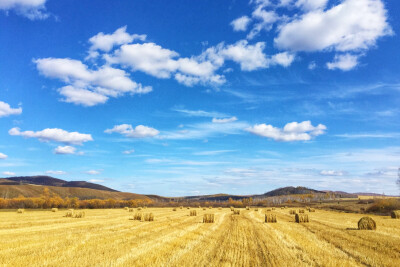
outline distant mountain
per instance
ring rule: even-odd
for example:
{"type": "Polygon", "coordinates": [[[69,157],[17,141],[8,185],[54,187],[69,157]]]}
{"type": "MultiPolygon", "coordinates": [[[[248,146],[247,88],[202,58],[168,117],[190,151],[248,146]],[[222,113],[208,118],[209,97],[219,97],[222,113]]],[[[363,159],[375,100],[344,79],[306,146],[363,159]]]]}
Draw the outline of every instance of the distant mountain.
{"type": "Polygon", "coordinates": [[[261,195],[260,196],[270,197],[277,196],[289,195],[302,194],[311,194],[324,193],[323,191],[319,191],[312,189],[311,189],[304,187],[295,187],[289,186],[291,187],[285,187],[276,189],[268,192],[261,195]]]}
{"type": "Polygon", "coordinates": [[[151,199],[148,197],[143,195],[118,191],[98,184],[81,181],[67,181],[47,176],[29,176],[25,177],[20,177],[0,178],[0,198],[14,198],[19,196],[30,197],[39,197],[43,192],[44,187],[48,188],[50,193],[54,193],[64,198],[67,197],[76,197],[80,199],[114,199],[118,200],[141,199],[151,199]]]}
{"type": "Polygon", "coordinates": [[[55,178],[48,176],[24,176],[22,177],[11,177],[5,178],[7,181],[1,181],[5,179],[0,179],[0,184],[5,184],[3,183],[18,185],[26,184],[43,185],[47,186],[68,187],[73,187],[88,188],[92,189],[108,191],[113,192],[118,192],[118,191],[101,185],[84,181],[67,181],[55,178]],[[9,181],[12,181],[11,184],[9,181]]]}

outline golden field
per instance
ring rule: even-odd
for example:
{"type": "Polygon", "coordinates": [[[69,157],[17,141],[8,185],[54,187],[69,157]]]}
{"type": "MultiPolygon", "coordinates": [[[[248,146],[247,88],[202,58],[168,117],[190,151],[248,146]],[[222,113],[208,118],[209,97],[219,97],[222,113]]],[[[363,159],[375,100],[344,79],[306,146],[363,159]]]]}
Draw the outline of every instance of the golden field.
{"type": "Polygon", "coordinates": [[[0,211],[0,266],[400,266],[400,221],[386,216],[371,216],[377,223],[377,231],[356,230],[358,220],[364,215],[320,210],[308,214],[311,222],[299,224],[294,222],[294,215],[289,214],[289,209],[277,209],[273,211],[277,216],[277,223],[264,223],[264,208],[246,210],[241,208],[240,215],[233,215],[229,208],[195,209],[149,208],[140,211],[154,214],[154,221],[148,222],[129,220],[137,211],[132,212],[122,209],[106,209],[84,210],[86,216],[82,218],[63,217],[67,211],[61,210],[56,212],[27,210],[22,214],[15,211],[0,211]],[[202,223],[204,213],[215,213],[215,223],[202,223]],[[191,210],[197,210],[197,216],[189,216],[191,210]]]}

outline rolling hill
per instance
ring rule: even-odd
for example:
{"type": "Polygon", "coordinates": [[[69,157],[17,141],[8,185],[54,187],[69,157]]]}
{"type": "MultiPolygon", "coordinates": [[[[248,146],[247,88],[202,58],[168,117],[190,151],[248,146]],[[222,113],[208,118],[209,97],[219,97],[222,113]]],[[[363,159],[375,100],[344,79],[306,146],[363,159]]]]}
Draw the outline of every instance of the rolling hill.
{"type": "Polygon", "coordinates": [[[114,199],[118,200],[141,199],[151,199],[148,197],[143,195],[118,191],[98,184],[81,181],[67,181],[47,176],[28,176],[24,177],[20,177],[0,178],[0,198],[14,198],[19,196],[30,197],[38,197],[43,193],[43,189],[47,187],[51,193],[55,193],[64,198],[67,197],[77,197],[80,199],[114,199]]]}

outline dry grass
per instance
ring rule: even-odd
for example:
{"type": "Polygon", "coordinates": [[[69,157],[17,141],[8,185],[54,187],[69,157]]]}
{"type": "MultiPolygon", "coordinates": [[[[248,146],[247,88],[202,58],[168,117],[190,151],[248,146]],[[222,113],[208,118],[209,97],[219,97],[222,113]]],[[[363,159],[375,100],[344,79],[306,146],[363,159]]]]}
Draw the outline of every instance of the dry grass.
{"type": "Polygon", "coordinates": [[[214,214],[204,214],[203,217],[203,223],[214,223],[214,214]]]}
{"type": "Polygon", "coordinates": [[[54,212],[58,212],[58,208],[52,208],[51,211],[54,212]]]}
{"type": "Polygon", "coordinates": [[[298,223],[308,223],[309,221],[309,216],[306,214],[295,214],[295,222],[298,223]]]}
{"type": "Polygon", "coordinates": [[[191,210],[190,212],[190,216],[197,216],[197,211],[195,210],[191,210]]]}
{"type": "Polygon", "coordinates": [[[265,223],[275,223],[277,222],[277,218],[275,214],[269,213],[270,214],[265,214],[265,223]]]}
{"type": "Polygon", "coordinates": [[[400,210],[394,210],[396,211],[392,211],[391,214],[391,218],[396,219],[400,219],[400,210]]]}
{"type": "Polygon", "coordinates": [[[227,266],[400,266],[399,248],[400,232],[400,222],[387,216],[369,215],[379,227],[374,231],[356,231],[352,230],[362,216],[354,213],[345,213],[318,209],[309,223],[294,223],[294,215],[289,215],[287,210],[277,209],[274,213],[279,223],[264,223],[266,214],[258,212],[242,212],[240,216],[231,216],[232,212],[228,209],[214,209],[215,219],[214,223],[201,223],[204,212],[200,208],[196,217],[186,216],[190,213],[186,211],[173,212],[171,208],[157,208],[149,207],[145,213],[153,213],[156,220],[152,222],[129,221],[126,217],[132,217],[132,213],[127,214],[121,209],[101,209],[85,210],[87,216],[83,219],[69,219],[47,210],[30,210],[22,214],[17,214],[15,210],[8,211],[0,210],[0,266],[208,266],[212,267],[227,266]]]}
{"type": "Polygon", "coordinates": [[[376,223],[371,217],[365,216],[367,217],[362,217],[358,222],[358,229],[361,230],[376,230],[376,223]]]}

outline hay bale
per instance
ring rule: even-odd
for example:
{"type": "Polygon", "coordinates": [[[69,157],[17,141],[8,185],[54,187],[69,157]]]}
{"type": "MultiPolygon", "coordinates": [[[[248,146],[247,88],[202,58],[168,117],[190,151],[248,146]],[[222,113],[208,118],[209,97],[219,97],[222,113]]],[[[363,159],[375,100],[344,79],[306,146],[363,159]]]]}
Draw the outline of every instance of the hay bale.
{"type": "Polygon", "coordinates": [[[214,214],[204,214],[203,217],[203,223],[214,223],[214,214]]]}
{"type": "Polygon", "coordinates": [[[272,210],[275,210],[275,207],[272,207],[272,210]]]}
{"type": "Polygon", "coordinates": [[[190,209],[190,207],[187,207],[187,209],[190,209]]]}
{"type": "Polygon", "coordinates": [[[205,208],[203,208],[203,210],[208,210],[205,208]]]}
{"type": "Polygon", "coordinates": [[[142,210],[142,207],[138,207],[137,210],[140,210],[138,211],[142,210]]]}
{"type": "Polygon", "coordinates": [[[84,211],[80,211],[80,212],[73,213],[73,218],[84,218],[85,216],[85,212],[84,211]]]}
{"type": "Polygon", "coordinates": [[[277,222],[276,215],[271,213],[267,214],[265,214],[265,223],[275,223],[277,222]]]}
{"type": "Polygon", "coordinates": [[[154,217],[153,213],[145,213],[143,217],[143,220],[146,221],[154,221],[154,217]]]}
{"type": "Polygon", "coordinates": [[[232,205],[230,208],[231,211],[234,211],[234,207],[232,205]]]}
{"type": "Polygon", "coordinates": [[[212,209],[214,207],[210,206],[209,205],[209,209],[212,209]]]}
{"type": "Polygon", "coordinates": [[[299,213],[305,213],[305,210],[303,209],[299,209],[299,213]]]}
{"type": "Polygon", "coordinates": [[[180,209],[183,209],[183,206],[180,206],[180,209]]]}
{"type": "Polygon", "coordinates": [[[246,206],[246,210],[250,210],[250,207],[248,206],[246,206]]]}
{"type": "Polygon", "coordinates": [[[289,214],[294,215],[292,214],[296,214],[296,211],[295,210],[291,210],[290,209],[289,214]]]}
{"type": "Polygon", "coordinates": [[[362,217],[358,222],[358,229],[361,230],[376,230],[376,223],[371,217],[365,216],[367,217],[362,217]]]}
{"type": "Polygon", "coordinates": [[[218,207],[218,210],[222,210],[222,207],[218,207]]]}
{"type": "Polygon", "coordinates": [[[143,209],[147,209],[147,206],[144,206],[143,209]]]}
{"type": "Polygon", "coordinates": [[[309,222],[309,218],[307,214],[295,214],[295,219],[296,223],[307,223],[309,222]]]}
{"type": "Polygon", "coordinates": [[[253,210],[257,211],[260,209],[256,208],[253,210]]]}
{"type": "Polygon", "coordinates": [[[173,211],[177,211],[177,208],[173,208],[173,211]]]}
{"type": "Polygon", "coordinates": [[[74,213],[74,211],[68,210],[64,216],[65,217],[73,217],[74,213]]]}
{"type": "Polygon", "coordinates": [[[129,207],[124,207],[124,210],[128,211],[129,209],[129,207]]]}
{"type": "Polygon", "coordinates": [[[134,212],[134,209],[133,208],[129,208],[128,212],[134,212]]]}
{"type": "Polygon", "coordinates": [[[17,213],[24,213],[26,211],[23,209],[19,209],[18,208],[17,213]]]}
{"type": "Polygon", "coordinates": [[[190,212],[190,216],[197,216],[197,211],[195,210],[191,210],[190,212]]]}
{"type": "Polygon", "coordinates": [[[58,208],[52,208],[51,211],[53,212],[57,212],[58,210],[58,208]]]}
{"type": "Polygon", "coordinates": [[[285,207],[281,207],[281,209],[285,209],[285,207]]]}
{"type": "Polygon", "coordinates": [[[133,217],[133,220],[137,220],[141,221],[143,217],[143,214],[141,213],[135,213],[133,217]]]}
{"type": "Polygon", "coordinates": [[[400,219],[400,210],[395,210],[391,212],[391,218],[396,219],[400,219]]]}
{"type": "Polygon", "coordinates": [[[315,209],[313,208],[309,208],[309,210],[307,211],[311,212],[315,212],[315,209]]]}
{"type": "Polygon", "coordinates": [[[267,208],[266,211],[267,212],[269,212],[273,210],[271,208],[267,208]]]}
{"type": "Polygon", "coordinates": [[[233,211],[233,215],[240,215],[240,210],[238,209],[234,209],[233,211]]]}

